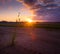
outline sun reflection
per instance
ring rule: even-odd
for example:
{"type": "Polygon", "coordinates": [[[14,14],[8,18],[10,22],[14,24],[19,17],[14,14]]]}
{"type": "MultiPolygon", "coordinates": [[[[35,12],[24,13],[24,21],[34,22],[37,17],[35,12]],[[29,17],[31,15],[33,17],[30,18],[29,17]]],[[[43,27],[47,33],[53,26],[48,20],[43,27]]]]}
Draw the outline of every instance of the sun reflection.
{"type": "Polygon", "coordinates": [[[36,38],[36,34],[34,28],[31,27],[30,29],[29,26],[26,30],[28,34],[28,36],[32,39],[30,40],[35,41],[37,37],[36,38]]]}

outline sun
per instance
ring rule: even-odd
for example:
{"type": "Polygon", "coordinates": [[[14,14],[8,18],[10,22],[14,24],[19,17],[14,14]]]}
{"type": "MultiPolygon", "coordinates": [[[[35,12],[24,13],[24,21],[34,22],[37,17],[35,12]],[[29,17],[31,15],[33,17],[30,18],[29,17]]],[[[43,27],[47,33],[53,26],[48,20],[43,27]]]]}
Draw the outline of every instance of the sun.
{"type": "Polygon", "coordinates": [[[29,27],[33,27],[34,23],[33,25],[33,20],[31,18],[27,18],[26,21],[25,26],[29,27]]]}
{"type": "Polygon", "coordinates": [[[27,19],[28,24],[29,23],[33,22],[33,20],[29,18],[30,19],[27,19]]]}

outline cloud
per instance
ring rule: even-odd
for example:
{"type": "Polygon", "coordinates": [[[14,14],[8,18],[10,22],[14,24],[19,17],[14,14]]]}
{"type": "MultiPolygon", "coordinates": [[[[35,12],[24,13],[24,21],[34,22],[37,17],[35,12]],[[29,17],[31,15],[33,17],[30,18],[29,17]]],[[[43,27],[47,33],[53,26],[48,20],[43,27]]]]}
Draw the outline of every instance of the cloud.
{"type": "Polygon", "coordinates": [[[13,0],[0,0],[0,3],[5,4],[12,1],[13,0]]]}
{"type": "Polygon", "coordinates": [[[54,0],[39,0],[40,2],[45,3],[45,4],[54,2],[54,0]]]}
{"type": "Polygon", "coordinates": [[[37,1],[38,0],[16,0],[20,2],[21,2],[26,6],[30,8],[34,6],[37,1]]]}
{"type": "Polygon", "coordinates": [[[24,5],[31,9],[30,10],[33,10],[35,15],[36,14],[36,17],[38,17],[37,19],[39,18],[40,19],[39,17],[41,16],[45,16],[42,18],[43,21],[45,19],[48,20],[49,19],[49,20],[54,20],[54,19],[57,20],[57,19],[60,20],[59,16],[60,17],[60,13],[59,12],[60,12],[60,0],[17,0],[20,2],[24,5]],[[39,16],[39,17],[38,16],[39,16]],[[48,16],[48,17],[47,17],[48,16]]]}
{"type": "Polygon", "coordinates": [[[44,8],[48,8],[49,7],[50,8],[51,6],[51,9],[57,7],[59,7],[60,4],[59,3],[60,1],[58,0],[58,3],[57,0],[18,0],[18,1],[23,3],[25,5],[31,8],[32,9],[36,9],[44,7],[44,8]]]}

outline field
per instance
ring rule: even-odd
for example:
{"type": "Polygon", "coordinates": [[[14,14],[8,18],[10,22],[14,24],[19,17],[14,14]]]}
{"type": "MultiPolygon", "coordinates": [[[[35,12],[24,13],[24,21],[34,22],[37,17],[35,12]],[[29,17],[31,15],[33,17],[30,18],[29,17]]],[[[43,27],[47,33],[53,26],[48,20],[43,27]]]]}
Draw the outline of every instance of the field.
{"type": "Polygon", "coordinates": [[[5,22],[4,23],[0,23],[0,54],[60,54],[60,23],[38,23],[34,24],[33,28],[32,26],[25,26],[27,27],[23,26],[22,22],[21,24],[16,23],[18,24],[14,23],[10,23],[10,24],[5,22]]]}
{"type": "Polygon", "coordinates": [[[30,24],[31,25],[27,24],[27,22],[0,22],[0,26],[3,26],[3,27],[24,27],[25,28],[25,27],[34,27],[34,28],[49,28],[49,29],[60,29],[60,22],[36,22],[35,24],[33,21],[32,24],[30,24]],[[27,25],[26,25],[27,24],[27,25]],[[29,26],[28,25],[29,25],[29,26]]]}

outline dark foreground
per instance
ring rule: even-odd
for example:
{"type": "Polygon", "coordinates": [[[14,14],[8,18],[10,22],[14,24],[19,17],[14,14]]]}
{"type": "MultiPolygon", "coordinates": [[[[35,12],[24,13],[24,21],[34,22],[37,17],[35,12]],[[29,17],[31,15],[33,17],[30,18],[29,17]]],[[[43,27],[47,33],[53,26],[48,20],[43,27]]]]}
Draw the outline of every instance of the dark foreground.
{"type": "Polygon", "coordinates": [[[0,54],[60,54],[60,29],[52,29],[38,28],[31,28],[33,27],[30,28],[26,27],[28,28],[24,28],[16,27],[18,28],[14,27],[0,27],[0,54]],[[15,36],[14,43],[13,41],[14,45],[12,45],[12,42],[13,36],[15,36]]]}
{"type": "Polygon", "coordinates": [[[0,22],[0,28],[1,26],[6,27],[18,27],[22,28],[23,27],[24,28],[28,26],[30,27],[37,28],[41,28],[54,29],[60,29],[60,22],[37,22],[33,23],[35,22],[30,23],[26,22],[6,22],[2,21],[4,22],[0,22]]]}

